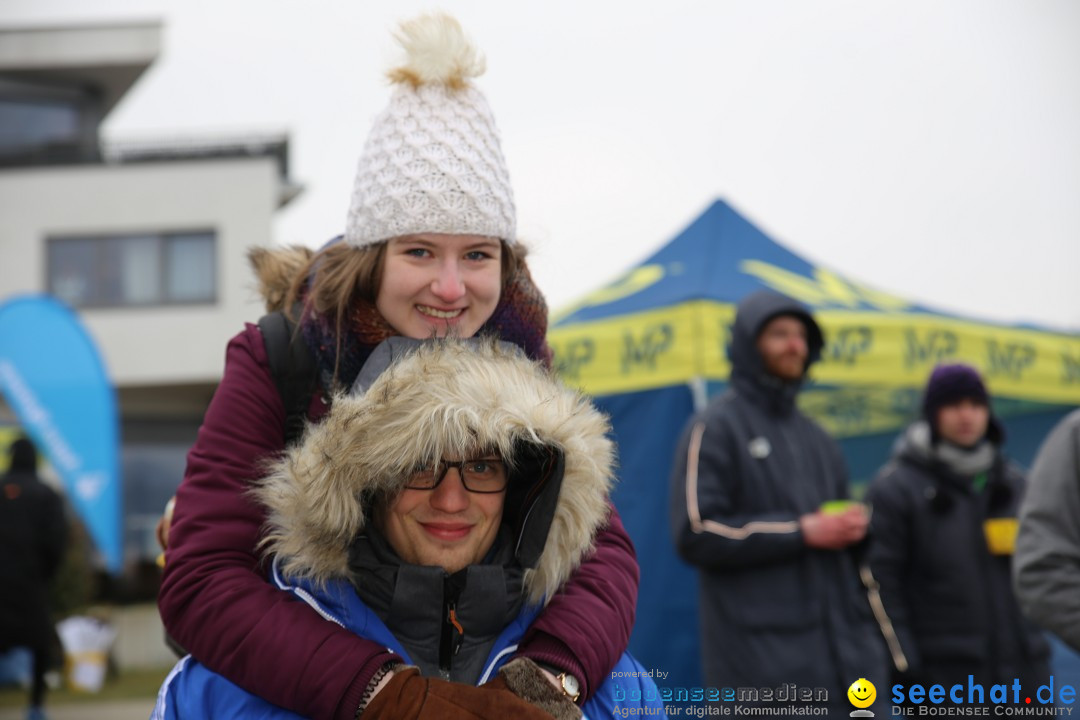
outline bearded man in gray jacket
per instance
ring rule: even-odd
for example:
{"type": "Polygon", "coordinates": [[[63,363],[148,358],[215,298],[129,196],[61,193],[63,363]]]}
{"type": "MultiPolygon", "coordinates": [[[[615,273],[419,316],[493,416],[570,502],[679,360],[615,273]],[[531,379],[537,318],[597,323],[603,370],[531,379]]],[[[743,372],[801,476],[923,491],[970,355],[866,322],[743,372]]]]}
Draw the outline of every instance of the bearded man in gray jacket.
{"type": "Polygon", "coordinates": [[[879,701],[872,709],[887,714],[883,701],[887,674],[885,652],[860,575],[857,552],[867,533],[869,515],[863,506],[849,502],[848,473],[838,445],[822,428],[799,411],[794,402],[811,365],[820,358],[824,335],[807,309],[793,299],[767,290],[747,296],[738,307],[729,350],[732,367],[729,389],[689,422],[676,455],[672,478],[672,522],[676,545],[683,558],[699,568],[704,680],[711,687],[779,688],[791,686],[825,690],[832,717],[852,710],[845,692],[860,677],[880,684],[879,701]]]}

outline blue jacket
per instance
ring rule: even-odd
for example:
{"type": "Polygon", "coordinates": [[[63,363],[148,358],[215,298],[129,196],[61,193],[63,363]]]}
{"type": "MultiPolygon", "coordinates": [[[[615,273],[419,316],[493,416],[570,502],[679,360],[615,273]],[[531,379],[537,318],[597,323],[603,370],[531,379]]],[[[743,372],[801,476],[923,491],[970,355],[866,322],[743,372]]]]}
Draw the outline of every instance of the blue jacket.
{"type": "MultiPolygon", "coordinates": [[[[177,663],[164,682],[159,692],[151,720],[258,718],[262,720],[297,718],[302,717],[255,696],[200,663],[191,656],[186,656],[177,663]]],[[[343,580],[332,581],[319,590],[305,584],[289,585],[282,580],[275,564],[273,580],[281,588],[290,591],[310,605],[325,618],[386,647],[411,662],[407,652],[373,611],[361,601],[349,583],[343,580]]],[[[647,717],[666,717],[658,689],[641,664],[625,652],[604,682],[583,708],[584,718],[611,718],[616,711],[621,715],[644,715],[647,707],[647,717]],[[617,673],[618,681],[611,679],[617,673]]],[[[526,630],[542,608],[527,605],[495,642],[478,685],[494,677],[500,667],[511,658],[526,630]]]]}

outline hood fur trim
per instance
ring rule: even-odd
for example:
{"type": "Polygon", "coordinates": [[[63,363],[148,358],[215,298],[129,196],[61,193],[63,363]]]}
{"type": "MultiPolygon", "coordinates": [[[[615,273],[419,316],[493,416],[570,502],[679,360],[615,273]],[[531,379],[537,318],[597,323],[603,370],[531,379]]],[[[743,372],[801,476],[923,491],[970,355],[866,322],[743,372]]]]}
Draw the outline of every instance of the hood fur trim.
{"type": "Polygon", "coordinates": [[[450,339],[426,344],[385,371],[363,396],[338,396],[324,421],[309,427],[301,443],[288,450],[256,489],[257,498],[269,509],[267,530],[263,543],[269,553],[278,555],[285,576],[319,582],[348,575],[348,547],[365,524],[365,514],[378,494],[398,492],[405,476],[419,465],[447,456],[465,456],[479,448],[491,448],[510,459],[515,442],[525,440],[559,449],[564,455],[565,471],[554,518],[537,567],[526,572],[525,587],[530,603],[552,597],[592,548],[594,536],[609,516],[608,498],[614,479],[614,446],[607,436],[610,427],[606,417],[581,395],[566,388],[547,371],[521,355],[501,349],[493,342],[467,346],[450,339]]]}
{"type": "Polygon", "coordinates": [[[247,257],[256,275],[259,295],[263,298],[267,314],[283,310],[288,290],[293,280],[314,254],[312,249],[301,246],[290,246],[279,248],[252,247],[248,250],[247,257]]]}

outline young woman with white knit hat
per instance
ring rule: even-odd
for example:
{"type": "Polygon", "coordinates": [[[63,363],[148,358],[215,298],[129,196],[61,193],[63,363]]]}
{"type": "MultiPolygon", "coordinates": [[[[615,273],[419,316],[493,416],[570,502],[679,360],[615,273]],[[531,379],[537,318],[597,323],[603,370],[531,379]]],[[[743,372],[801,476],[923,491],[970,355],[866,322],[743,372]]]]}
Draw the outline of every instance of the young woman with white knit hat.
{"type": "MultiPolygon", "coordinates": [[[[261,255],[263,278],[276,277],[278,296],[315,361],[318,387],[311,397],[307,418],[317,423],[328,410],[328,399],[351,386],[371,352],[380,342],[397,335],[413,338],[491,336],[515,344],[536,362],[550,366],[551,354],[545,339],[548,308],[528,273],[524,250],[517,240],[514,200],[496,128],[485,98],[471,81],[484,70],[483,60],[452,17],[435,14],[402,24],[398,35],[407,60],[389,73],[395,87],[388,107],[376,119],[361,156],[344,235],[297,265],[279,262],[274,251],[261,255]]],[[[386,648],[355,636],[266,582],[257,547],[265,517],[249,491],[267,461],[285,450],[287,411],[276,387],[260,328],[250,325],[228,345],[225,374],[205,417],[177,495],[159,604],[168,633],[202,662],[249,691],[306,717],[355,718],[401,659],[386,648]]],[[[638,570],[631,542],[612,508],[609,524],[596,538],[595,550],[550,602],[515,651],[545,667],[563,688],[577,684],[583,703],[626,649],[635,609],[638,570]]]]}

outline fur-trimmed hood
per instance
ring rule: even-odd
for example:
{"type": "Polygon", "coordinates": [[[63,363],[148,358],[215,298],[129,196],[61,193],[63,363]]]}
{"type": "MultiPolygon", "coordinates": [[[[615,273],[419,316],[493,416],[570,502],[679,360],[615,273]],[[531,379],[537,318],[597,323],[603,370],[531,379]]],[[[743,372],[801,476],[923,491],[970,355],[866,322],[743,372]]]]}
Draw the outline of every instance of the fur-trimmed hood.
{"type": "Polygon", "coordinates": [[[324,421],[309,427],[300,443],[288,450],[258,487],[256,496],[269,509],[264,548],[279,557],[279,566],[286,575],[320,582],[348,575],[348,548],[369,520],[369,513],[379,497],[399,491],[405,477],[416,468],[443,457],[464,457],[480,448],[496,450],[511,467],[503,519],[512,529],[517,559],[527,570],[524,586],[530,603],[549,597],[565,582],[592,546],[594,535],[608,518],[608,498],[614,475],[614,446],[607,436],[609,421],[585,397],[564,387],[552,374],[520,354],[493,341],[427,340],[380,375],[365,393],[338,396],[324,421]]]}
{"type": "Polygon", "coordinates": [[[295,277],[313,256],[313,250],[300,246],[289,246],[281,248],[252,247],[248,250],[247,257],[255,274],[259,296],[263,299],[267,313],[284,310],[288,290],[295,277]]]}

